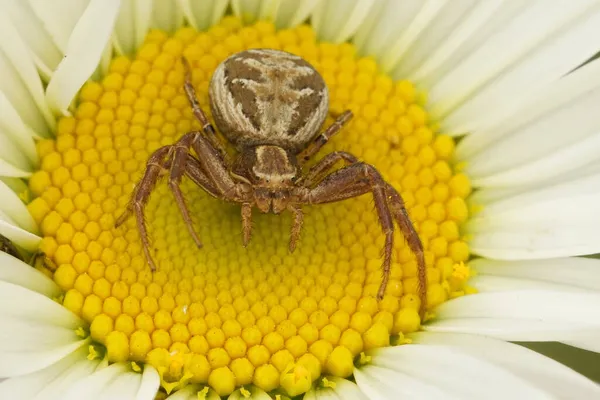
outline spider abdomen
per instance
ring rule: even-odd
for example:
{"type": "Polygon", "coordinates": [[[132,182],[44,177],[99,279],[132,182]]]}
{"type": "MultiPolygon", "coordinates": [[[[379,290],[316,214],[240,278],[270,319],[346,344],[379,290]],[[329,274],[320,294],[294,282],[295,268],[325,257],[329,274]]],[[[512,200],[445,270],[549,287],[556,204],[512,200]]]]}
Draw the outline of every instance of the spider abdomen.
{"type": "Polygon", "coordinates": [[[222,62],[214,72],[210,86],[210,105],[217,127],[227,139],[239,149],[250,146],[261,145],[276,145],[298,153],[314,138],[325,119],[328,109],[328,90],[320,74],[307,62],[300,57],[282,51],[266,49],[253,49],[234,54],[222,62]]]}

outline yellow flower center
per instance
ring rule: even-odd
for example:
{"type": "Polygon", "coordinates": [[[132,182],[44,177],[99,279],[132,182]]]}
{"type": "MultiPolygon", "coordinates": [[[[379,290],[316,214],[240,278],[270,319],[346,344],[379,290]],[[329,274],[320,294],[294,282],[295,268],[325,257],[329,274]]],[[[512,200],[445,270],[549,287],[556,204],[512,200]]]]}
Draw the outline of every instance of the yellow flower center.
{"type": "Polygon", "coordinates": [[[47,271],[65,292],[63,305],[87,321],[92,339],[105,346],[110,361],[146,362],[157,368],[167,393],[191,383],[210,385],[221,396],[249,383],[268,391],[280,388],[291,397],[305,392],[323,375],[348,377],[362,352],[390,344],[390,337],[420,329],[417,261],[398,232],[396,236],[390,281],[383,301],[375,298],[381,279],[382,232],[370,195],[327,205],[307,207],[302,236],[294,253],[288,251],[290,215],[253,215],[253,235],[248,249],[242,246],[240,208],[212,198],[185,178],[182,188],[204,247],[198,249],[189,235],[173,197],[163,181],[158,184],[145,210],[157,272],[152,273],[143,254],[141,240],[133,218],[119,228],[114,227],[145,167],[148,156],[160,146],[172,144],[183,134],[198,127],[183,91],[184,74],[179,59],[183,55],[191,62],[193,82],[205,113],[208,109],[208,82],[217,64],[233,53],[253,47],[281,49],[302,56],[322,74],[330,90],[332,116],[350,108],[356,118],[323,149],[319,156],[342,149],[373,165],[400,192],[424,246],[428,280],[427,305],[431,308],[462,292],[468,273],[462,263],[469,258],[469,250],[459,231],[468,214],[465,199],[470,192],[469,179],[451,164],[455,144],[449,136],[437,134],[424,109],[424,98],[409,81],[395,82],[381,72],[372,58],[357,58],[353,45],[318,43],[308,25],[278,32],[267,21],[244,27],[238,19],[228,17],[205,33],[184,27],[170,37],[162,31],[152,31],[133,59],[118,57],[112,61],[108,75],[100,82],[88,82],[80,92],[78,105],[72,116],[60,119],[56,139],[38,142],[42,168],[30,179],[30,188],[37,197],[28,207],[42,229],[42,248],[57,269],[47,271]]]}

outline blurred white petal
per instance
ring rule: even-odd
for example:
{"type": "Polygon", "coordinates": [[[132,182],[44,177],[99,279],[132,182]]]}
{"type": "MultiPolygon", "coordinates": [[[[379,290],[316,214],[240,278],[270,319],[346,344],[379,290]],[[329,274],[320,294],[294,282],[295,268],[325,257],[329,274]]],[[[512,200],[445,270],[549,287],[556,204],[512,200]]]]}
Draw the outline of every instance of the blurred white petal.
{"type": "MultiPolygon", "coordinates": [[[[63,394],[63,400],[98,399],[102,399],[105,392],[112,392],[112,387],[119,379],[119,377],[128,373],[128,368],[125,364],[119,363],[115,363],[105,368],[98,370],[90,375],[76,382],[67,389],[63,394]]],[[[125,389],[121,384],[128,386],[128,384],[132,383],[129,379],[119,382],[120,388],[125,389]]],[[[135,394],[133,391],[132,399],[135,394]]]]}
{"type": "Polygon", "coordinates": [[[178,0],[178,3],[185,17],[191,26],[198,30],[205,30],[219,21],[223,17],[228,5],[228,0],[203,1],[185,0],[178,0]]]}
{"type": "MultiPolygon", "coordinates": [[[[27,167],[34,167],[38,165],[39,159],[35,146],[33,138],[38,136],[34,130],[26,124],[13,106],[8,98],[0,91],[0,111],[1,115],[0,122],[0,134],[4,139],[9,141],[18,149],[19,157],[24,162],[27,167]]],[[[11,156],[8,152],[3,152],[0,158],[4,158],[8,162],[11,156]]]]}
{"type": "MultiPolygon", "coordinates": [[[[476,116],[471,133],[457,145],[457,158],[464,160],[472,157],[489,146],[494,142],[538,120],[550,117],[558,110],[565,108],[572,108],[572,104],[585,104],[585,98],[597,91],[600,84],[600,62],[591,62],[573,72],[538,90],[523,92],[495,108],[490,108],[484,115],[476,116]]],[[[473,172],[478,173],[477,168],[473,172]]]]}
{"type": "Polygon", "coordinates": [[[160,377],[157,371],[152,365],[146,364],[143,371],[139,389],[136,395],[135,400],[153,400],[155,397],[160,386],[160,377]]]}
{"type": "MultiPolygon", "coordinates": [[[[30,252],[33,252],[37,250],[41,239],[40,237],[32,233],[17,226],[14,220],[0,210],[0,234],[11,240],[15,244],[30,252]]],[[[2,171],[2,163],[0,159],[0,171],[2,171]]]]}
{"type": "Polygon", "coordinates": [[[371,364],[361,367],[355,375],[358,386],[371,398],[389,399],[394,398],[475,398],[498,399],[515,398],[542,399],[551,398],[525,380],[508,370],[493,364],[478,356],[473,356],[454,348],[441,345],[430,345],[412,344],[378,349],[369,353],[372,358],[371,364]],[[367,375],[371,378],[367,387],[367,375]]]}
{"type": "MultiPolygon", "coordinates": [[[[169,396],[168,395],[167,399],[172,400],[196,400],[200,397],[198,393],[199,391],[206,390],[206,386],[202,386],[193,384],[189,384],[182,389],[177,391],[169,396]]],[[[208,390],[204,395],[203,400],[221,400],[220,396],[213,390],[208,390]]]]}
{"type": "Polygon", "coordinates": [[[152,19],[151,27],[160,29],[168,33],[172,33],[180,27],[181,27],[184,21],[183,12],[178,2],[170,0],[153,0],[152,19]]]}
{"type": "Polygon", "coordinates": [[[13,23],[18,30],[21,37],[31,51],[37,67],[44,80],[48,81],[53,71],[57,66],[62,58],[63,54],[50,37],[42,22],[36,15],[31,7],[30,2],[18,0],[2,0],[0,3],[3,10],[13,23]]]}
{"type": "Polygon", "coordinates": [[[109,42],[116,19],[120,4],[118,0],[92,0],[72,32],[64,58],[49,83],[46,93],[46,97],[51,109],[58,113],[68,114],[68,108],[78,91],[95,70],[109,42]]]}
{"type": "Polygon", "coordinates": [[[52,280],[42,273],[29,265],[6,253],[0,251],[0,281],[17,285],[51,298],[58,296],[61,292],[60,288],[52,280]]]}
{"type": "Polygon", "coordinates": [[[317,35],[320,40],[339,43],[349,39],[366,20],[370,9],[377,3],[373,0],[329,0],[320,2],[313,12],[311,19],[311,24],[317,35]]]}
{"type": "MultiPolygon", "coordinates": [[[[584,92],[567,103],[556,104],[551,110],[544,110],[546,113],[510,131],[503,130],[502,138],[491,144],[477,154],[472,155],[469,159],[468,173],[475,178],[476,184],[486,186],[497,186],[520,185],[546,179],[554,175],[579,168],[596,160],[590,157],[582,143],[586,143],[586,146],[598,146],[594,137],[600,133],[600,117],[593,111],[600,100],[600,85],[588,85],[584,92]],[[506,157],[491,157],[492,151],[496,154],[505,154],[506,157]],[[514,183],[507,180],[512,178],[516,179],[514,183]],[[524,176],[516,177],[521,172],[524,176]],[[550,167],[550,171],[542,170],[550,167]]],[[[589,76],[586,72],[595,72],[599,70],[597,63],[592,63],[580,73],[589,76]]],[[[575,85],[574,79],[564,79],[564,85],[575,85]]],[[[561,92],[543,93],[545,95],[551,94],[562,96],[561,92]]],[[[568,90],[563,95],[568,96],[568,90]]],[[[574,73],[576,78],[579,73],[574,73]]]]}
{"type": "Polygon", "coordinates": [[[253,22],[260,19],[274,19],[281,2],[280,0],[231,0],[231,5],[234,15],[239,16],[245,23],[253,22]]]}
{"type": "MultiPolygon", "coordinates": [[[[513,88],[533,68],[545,68],[538,79],[532,80],[528,87],[535,88],[552,77],[556,78],[574,68],[595,53],[588,47],[594,41],[584,40],[599,29],[596,18],[600,18],[600,10],[597,2],[592,0],[575,2],[565,1],[548,2],[537,1],[510,21],[498,32],[460,62],[447,74],[435,82],[428,92],[432,116],[436,118],[448,117],[442,125],[447,132],[465,132],[459,124],[471,115],[465,111],[449,114],[460,106],[465,110],[471,110],[462,104],[469,101],[474,105],[474,95],[497,89],[506,90],[496,84],[506,78],[505,84],[513,88]],[[561,51],[567,45],[568,51],[566,57],[555,51],[561,51]],[[552,62],[549,66],[542,63],[548,56],[552,62]],[[552,37],[559,32],[561,33],[556,40],[552,37]],[[490,89],[485,87],[490,82],[490,89]]],[[[499,101],[507,101],[508,97],[499,97],[499,101]]]]}
{"type": "Polygon", "coordinates": [[[141,46],[150,27],[152,15],[152,11],[154,0],[139,1],[137,0],[122,0],[114,31],[114,43],[117,53],[130,56],[134,54],[137,49],[141,46]]]}
{"type": "Polygon", "coordinates": [[[305,21],[318,5],[318,4],[325,0],[281,0],[274,22],[279,29],[293,27],[305,21]]]}
{"type": "Polygon", "coordinates": [[[0,211],[10,215],[12,220],[14,221],[22,228],[32,232],[37,232],[37,227],[35,222],[24,204],[15,192],[14,192],[4,183],[0,181],[0,198],[2,201],[0,204],[0,211]]]}
{"type": "Polygon", "coordinates": [[[61,399],[64,390],[74,382],[83,377],[91,374],[100,361],[90,361],[86,359],[87,353],[87,348],[81,347],[54,364],[30,374],[4,380],[0,384],[0,398],[4,399],[25,400],[33,399],[40,400],[48,400],[61,399]]]}
{"type": "Polygon", "coordinates": [[[367,398],[365,394],[360,390],[356,383],[350,381],[339,377],[328,377],[327,380],[333,383],[334,387],[314,387],[304,395],[303,400],[366,400],[367,398]]]}
{"type": "Polygon", "coordinates": [[[423,327],[424,331],[479,334],[511,341],[556,341],[583,340],[593,332],[600,335],[600,294],[545,290],[516,290],[510,291],[490,292],[456,298],[441,305],[436,309],[436,318],[423,327]]]}
{"type": "MultiPolygon", "coordinates": [[[[573,289],[595,291],[600,292],[600,260],[587,258],[571,257],[569,258],[559,258],[543,260],[529,260],[509,261],[493,260],[482,258],[473,260],[468,264],[478,273],[468,281],[480,291],[487,291],[492,288],[484,290],[480,284],[481,279],[494,278],[500,278],[513,279],[512,283],[519,285],[519,281],[525,282],[529,285],[545,283],[561,286],[564,290],[573,289]]],[[[507,284],[504,290],[516,289],[507,284]]]]}
{"type": "Polygon", "coordinates": [[[490,28],[504,22],[523,6],[516,2],[507,2],[503,0],[491,0],[486,2],[476,1],[446,2],[444,10],[440,13],[439,18],[433,21],[424,34],[410,50],[394,70],[393,75],[399,78],[408,78],[418,82],[425,81],[442,68],[449,69],[448,61],[472,42],[488,38],[486,32],[491,32],[490,28]]]}
{"type": "Polygon", "coordinates": [[[44,27],[55,44],[64,55],[67,50],[69,41],[75,27],[78,23],[90,1],[91,0],[54,0],[50,2],[45,0],[29,0],[31,8],[44,27]]]}
{"type": "MultiPolygon", "coordinates": [[[[0,13],[0,74],[3,78],[0,82],[0,90],[24,122],[39,136],[45,137],[49,136],[50,129],[54,128],[54,119],[44,99],[44,90],[31,54],[7,15],[0,13]]],[[[7,111],[10,118],[11,107],[5,112],[6,106],[0,103],[0,111],[3,115],[7,111]]]]}
{"type": "Polygon", "coordinates": [[[562,364],[540,354],[520,346],[500,340],[474,335],[421,332],[410,336],[414,343],[426,345],[445,346],[458,349],[466,354],[483,359],[506,370],[511,372],[550,394],[555,398],[591,399],[600,397],[600,386],[562,364]]]}

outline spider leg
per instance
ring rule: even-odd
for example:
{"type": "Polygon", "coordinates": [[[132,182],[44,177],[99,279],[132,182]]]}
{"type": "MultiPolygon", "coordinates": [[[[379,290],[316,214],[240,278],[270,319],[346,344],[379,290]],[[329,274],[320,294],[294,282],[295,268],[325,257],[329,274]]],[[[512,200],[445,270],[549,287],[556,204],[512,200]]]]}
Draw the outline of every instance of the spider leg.
{"type": "Polygon", "coordinates": [[[297,160],[301,163],[303,163],[307,161],[319,151],[328,141],[331,137],[341,130],[344,125],[352,119],[353,115],[350,110],[346,110],[323,132],[319,135],[297,156],[297,160]]]}
{"type": "Polygon", "coordinates": [[[187,228],[195,243],[198,248],[202,248],[202,244],[198,235],[193,226],[193,222],[189,213],[189,211],[180,188],[181,181],[186,169],[188,159],[188,155],[192,142],[199,132],[191,132],[182,136],[172,147],[172,160],[168,184],[175,198],[178,207],[181,213],[187,228]]]}
{"type": "Polygon", "coordinates": [[[293,223],[291,231],[289,246],[289,251],[294,252],[298,240],[300,235],[304,219],[304,215],[302,210],[300,206],[296,205],[290,205],[288,209],[292,212],[293,216],[293,223]]]}
{"type": "Polygon", "coordinates": [[[155,186],[162,174],[169,169],[170,160],[167,159],[172,146],[164,146],[155,151],[150,157],[147,163],[144,175],[134,189],[131,199],[125,211],[116,221],[115,227],[118,227],[125,222],[132,213],[135,215],[137,227],[142,241],[142,248],[152,271],[156,271],[156,266],[150,253],[150,245],[148,237],[148,233],[144,217],[144,209],[155,186]]]}
{"type": "Polygon", "coordinates": [[[246,248],[250,240],[252,227],[252,204],[246,202],[242,204],[241,210],[242,222],[243,246],[246,248]]]}
{"type": "Polygon", "coordinates": [[[346,165],[357,163],[360,161],[355,156],[349,153],[341,151],[337,151],[328,154],[316,164],[303,176],[299,178],[296,182],[297,185],[301,185],[306,187],[310,187],[315,183],[322,179],[322,175],[333,167],[338,161],[343,160],[346,165]]]}
{"type": "Polygon", "coordinates": [[[388,200],[388,204],[395,220],[407,241],[409,247],[415,256],[417,261],[418,286],[419,296],[421,300],[421,308],[424,310],[426,306],[427,283],[426,274],[426,269],[422,243],[409,217],[402,198],[398,192],[388,183],[386,183],[386,193],[388,200]]]}
{"type": "Polygon", "coordinates": [[[206,135],[206,137],[214,148],[219,152],[224,161],[228,161],[228,155],[223,145],[219,139],[214,128],[208,119],[200,106],[191,78],[191,68],[188,60],[184,57],[182,57],[182,62],[184,69],[185,78],[184,87],[185,92],[195,117],[199,122],[201,124],[202,130],[206,135]]]}
{"type": "MultiPolygon", "coordinates": [[[[409,219],[400,196],[391,185],[385,182],[379,173],[372,165],[356,162],[332,173],[317,183],[312,189],[305,186],[313,183],[308,180],[304,182],[305,187],[299,188],[298,203],[318,204],[338,201],[372,192],[380,224],[385,235],[384,256],[382,267],[383,277],[377,296],[379,300],[384,296],[390,274],[394,226],[392,221],[396,220],[412,251],[416,254],[419,270],[419,292],[423,309],[425,305],[426,286],[425,277],[425,267],[422,246],[420,240],[409,219]]],[[[329,166],[333,166],[340,158],[350,163],[353,156],[344,153],[340,154],[332,153],[324,158],[308,172],[315,178],[319,175],[329,166]]]]}

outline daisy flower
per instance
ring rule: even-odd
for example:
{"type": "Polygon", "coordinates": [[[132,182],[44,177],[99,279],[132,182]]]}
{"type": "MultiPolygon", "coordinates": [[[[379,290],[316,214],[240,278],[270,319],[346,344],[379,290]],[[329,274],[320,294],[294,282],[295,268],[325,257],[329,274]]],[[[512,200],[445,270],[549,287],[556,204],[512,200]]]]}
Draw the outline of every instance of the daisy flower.
{"type": "Polygon", "coordinates": [[[600,62],[590,61],[600,48],[600,3],[591,0],[515,1],[310,0],[228,1],[7,0],[0,2],[0,234],[17,248],[0,255],[0,378],[0,397],[26,399],[197,399],[228,399],[555,398],[599,398],[598,385],[562,364],[511,342],[560,342],[598,353],[600,346],[600,261],[579,256],[600,252],[600,117],[600,62]],[[303,233],[295,253],[288,252],[289,215],[254,215],[254,235],[247,249],[242,246],[239,206],[216,201],[185,179],[182,187],[204,247],[197,249],[165,184],[159,183],[145,210],[158,271],[150,272],[133,219],[114,228],[151,153],[198,126],[183,91],[183,55],[192,65],[192,81],[204,110],[208,112],[208,82],[217,65],[232,53],[256,47],[284,50],[303,57],[319,71],[329,87],[331,116],[350,109],[356,118],[320,152],[345,150],[376,167],[401,194],[424,247],[427,270],[427,313],[421,321],[416,262],[407,244],[396,234],[390,282],[384,298],[377,302],[383,238],[369,195],[323,206],[307,207],[303,233]],[[20,260],[33,253],[32,266],[20,260]]]}

